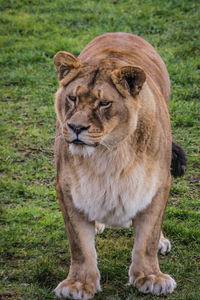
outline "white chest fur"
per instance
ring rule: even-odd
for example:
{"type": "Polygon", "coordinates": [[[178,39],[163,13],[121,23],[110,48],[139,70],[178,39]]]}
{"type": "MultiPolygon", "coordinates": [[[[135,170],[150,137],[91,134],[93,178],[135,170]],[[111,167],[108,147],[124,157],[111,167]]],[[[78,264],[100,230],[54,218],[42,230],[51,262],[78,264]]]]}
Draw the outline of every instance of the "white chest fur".
{"type": "Polygon", "coordinates": [[[87,169],[81,165],[76,170],[76,178],[73,182],[71,191],[74,205],[87,216],[90,221],[95,221],[116,227],[121,226],[126,226],[137,213],[141,211],[151,203],[152,199],[156,192],[157,188],[157,181],[156,170],[147,174],[144,164],[132,164],[132,166],[128,156],[124,157],[118,157],[116,154],[115,158],[111,157],[106,159],[103,154],[99,159],[95,159],[94,162],[87,169]]]}

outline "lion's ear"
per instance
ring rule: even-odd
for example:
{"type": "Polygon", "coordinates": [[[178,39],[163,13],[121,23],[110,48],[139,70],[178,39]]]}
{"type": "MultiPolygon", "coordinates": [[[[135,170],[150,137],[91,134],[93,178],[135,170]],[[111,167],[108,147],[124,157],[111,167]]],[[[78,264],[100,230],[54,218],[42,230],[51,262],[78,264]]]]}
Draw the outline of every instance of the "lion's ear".
{"type": "Polygon", "coordinates": [[[127,96],[127,92],[133,96],[134,96],[138,95],[146,79],[146,77],[145,72],[141,68],[134,66],[129,65],[131,66],[125,66],[120,68],[113,71],[111,75],[111,78],[117,89],[122,95],[122,96],[126,97],[127,96]]]}
{"type": "Polygon", "coordinates": [[[57,52],[57,53],[54,57],[54,61],[55,67],[58,72],[58,76],[59,80],[61,80],[73,69],[77,69],[81,67],[81,65],[82,65],[80,60],[72,54],[64,51],[59,51],[61,52],[57,52]]]}

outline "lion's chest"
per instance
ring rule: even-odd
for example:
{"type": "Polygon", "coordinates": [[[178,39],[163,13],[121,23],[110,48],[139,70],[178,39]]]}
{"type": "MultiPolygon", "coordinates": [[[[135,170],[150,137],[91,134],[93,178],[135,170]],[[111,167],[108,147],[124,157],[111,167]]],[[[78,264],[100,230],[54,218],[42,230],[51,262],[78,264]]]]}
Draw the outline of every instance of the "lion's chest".
{"type": "Polygon", "coordinates": [[[112,226],[126,226],[136,214],[138,212],[143,210],[151,201],[156,191],[156,182],[157,182],[155,174],[147,176],[143,167],[138,166],[127,176],[120,177],[109,173],[109,169],[104,175],[96,175],[90,172],[82,174],[81,169],[76,177],[76,182],[72,185],[72,189],[71,191],[74,205],[87,216],[90,221],[97,221],[112,226]]]}

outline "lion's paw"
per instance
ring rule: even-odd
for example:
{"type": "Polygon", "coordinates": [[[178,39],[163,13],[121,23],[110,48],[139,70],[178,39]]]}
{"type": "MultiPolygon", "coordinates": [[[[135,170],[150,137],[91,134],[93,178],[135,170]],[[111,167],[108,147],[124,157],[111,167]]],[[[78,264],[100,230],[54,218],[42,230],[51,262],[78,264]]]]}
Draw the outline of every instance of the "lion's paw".
{"type": "Polygon", "coordinates": [[[104,224],[95,222],[95,232],[96,234],[100,234],[104,231],[105,227],[105,225],[104,224]]]}
{"type": "Polygon", "coordinates": [[[161,237],[159,241],[158,250],[158,252],[162,254],[163,255],[167,254],[166,253],[170,252],[171,248],[171,244],[169,240],[167,238],[163,237],[161,237]]]}
{"type": "Polygon", "coordinates": [[[167,293],[172,293],[176,287],[176,283],[174,279],[170,276],[166,274],[158,274],[160,275],[155,276],[157,275],[139,276],[141,277],[137,278],[132,282],[137,289],[141,292],[146,294],[147,293],[151,293],[157,296],[164,295],[169,294],[167,293]]]}
{"type": "Polygon", "coordinates": [[[78,281],[72,283],[71,281],[66,279],[67,280],[64,280],[58,285],[54,291],[57,297],[59,298],[63,298],[80,299],[85,300],[93,298],[94,295],[96,291],[100,291],[101,290],[99,282],[97,285],[97,289],[96,287],[92,282],[90,283],[82,283],[78,281]]]}

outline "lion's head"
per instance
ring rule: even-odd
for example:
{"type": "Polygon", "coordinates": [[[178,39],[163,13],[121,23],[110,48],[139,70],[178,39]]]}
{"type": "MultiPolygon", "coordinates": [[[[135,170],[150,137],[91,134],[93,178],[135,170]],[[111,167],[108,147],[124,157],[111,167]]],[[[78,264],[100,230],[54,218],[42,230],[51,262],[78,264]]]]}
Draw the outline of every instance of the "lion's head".
{"type": "Polygon", "coordinates": [[[94,61],[90,64],[84,64],[78,58],[71,54],[66,52],[59,52],[54,56],[54,61],[60,82],[60,87],[56,95],[56,108],[57,116],[65,139],[70,145],[71,152],[82,153],[83,149],[87,149],[87,153],[91,153],[98,145],[102,145],[109,149],[116,145],[132,133],[136,129],[140,100],[138,96],[146,77],[144,71],[140,68],[132,65],[128,65],[116,59],[107,59],[94,61]]]}

